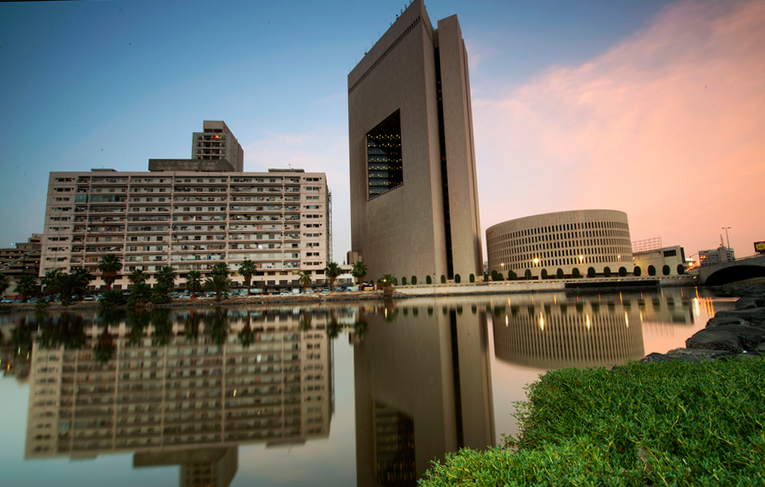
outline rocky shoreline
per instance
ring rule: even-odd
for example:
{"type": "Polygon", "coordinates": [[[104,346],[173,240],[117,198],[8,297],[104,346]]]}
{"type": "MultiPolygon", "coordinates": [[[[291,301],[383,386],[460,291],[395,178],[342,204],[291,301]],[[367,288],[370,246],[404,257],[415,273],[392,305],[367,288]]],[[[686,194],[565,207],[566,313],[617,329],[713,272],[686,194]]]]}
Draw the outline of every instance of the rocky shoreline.
{"type": "Polygon", "coordinates": [[[765,279],[754,279],[715,288],[716,293],[725,296],[739,296],[734,309],[716,312],[714,317],[708,320],[705,329],[701,330],[686,340],[686,347],[674,349],[664,354],[652,353],[643,358],[641,362],[645,363],[671,361],[698,362],[709,360],[758,357],[765,356],[765,279]]]}

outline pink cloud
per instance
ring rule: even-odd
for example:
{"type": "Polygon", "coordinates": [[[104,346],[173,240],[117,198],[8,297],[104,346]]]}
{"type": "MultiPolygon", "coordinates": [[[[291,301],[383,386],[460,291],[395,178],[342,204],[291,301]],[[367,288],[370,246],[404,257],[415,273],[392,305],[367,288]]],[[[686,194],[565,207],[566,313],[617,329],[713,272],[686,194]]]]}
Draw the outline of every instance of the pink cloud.
{"type": "Polygon", "coordinates": [[[628,212],[633,240],[661,236],[665,245],[683,244],[687,255],[718,245],[721,226],[730,226],[731,244],[740,256],[753,254],[752,240],[765,240],[765,220],[762,216],[765,196],[765,2],[689,1],[670,5],[650,25],[602,55],[582,65],[555,67],[497,100],[477,95],[473,102],[482,215],[484,228],[509,219],[546,212],[584,208],[610,208],[628,212]]]}

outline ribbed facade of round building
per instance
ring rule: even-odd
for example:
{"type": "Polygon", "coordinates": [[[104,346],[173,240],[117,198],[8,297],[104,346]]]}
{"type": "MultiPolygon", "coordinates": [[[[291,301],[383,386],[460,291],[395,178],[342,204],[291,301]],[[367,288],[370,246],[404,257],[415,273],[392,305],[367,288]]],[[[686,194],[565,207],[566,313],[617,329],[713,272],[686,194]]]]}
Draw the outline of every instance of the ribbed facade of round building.
{"type": "Polygon", "coordinates": [[[633,272],[632,249],[627,214],[621,211],[601,210],[579,210],[550,213],[509,220],[486,229],[489,273],[495,271],[502,274],[506,280],[512,272],[520,279],[531,275],[534,279],[545,278],[587,276],[591,267],[598,276],[617,276],[633,272]]]}

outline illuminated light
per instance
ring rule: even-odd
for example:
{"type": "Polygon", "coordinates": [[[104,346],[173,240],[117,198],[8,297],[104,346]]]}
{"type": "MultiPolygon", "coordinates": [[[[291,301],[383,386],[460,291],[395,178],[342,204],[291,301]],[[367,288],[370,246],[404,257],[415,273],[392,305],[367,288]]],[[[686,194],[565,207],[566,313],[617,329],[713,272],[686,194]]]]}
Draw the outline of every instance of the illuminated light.
{"type": "Polygon", "coordinates": [[[509,324],[509,319],[507,315],[505,317],[505,324],[507,328],[509,324]]]}
{"type": "Polygon", "coordinates": [[[544,325],[545,325],[544,321],[544,317],[541,313],[540,315],[539,322],[540,330],[544,331],[544,325]]]}
{"type": "Polygon", "coordinates": [[[591,327],[591,325],[590,314],[586,315],[586,326],[589,331],[591,327]]]}
{"type": "Polygon", "coordinates": [[[624,317],[625,315],[625,319],[626,327],[629,328],[629,317],[627,312],[625,310],[624,317]]]}

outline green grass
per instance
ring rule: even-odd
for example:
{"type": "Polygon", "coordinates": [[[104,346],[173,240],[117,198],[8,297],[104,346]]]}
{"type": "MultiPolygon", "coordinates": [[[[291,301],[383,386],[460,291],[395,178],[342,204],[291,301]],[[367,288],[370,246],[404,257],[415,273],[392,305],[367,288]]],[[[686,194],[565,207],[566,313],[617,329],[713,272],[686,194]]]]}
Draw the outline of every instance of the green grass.
{"type": "Polygon", "coordinates": [[[424,487],[446,486],[597,485],[742,485],[765,485],[765,358],[752,358],[694,364],[675,362],[645,364],[633,363],[611,370],[596,368],[586,370],[568,369],[549,372],[528,388],[528,402],[517,404],[520,438],[504,438],[504,447],[481,452],[465,449],[447,456],[444,462],[435,462],[419,484],[424,487]]]}

